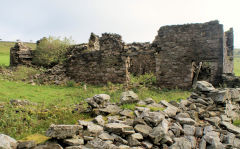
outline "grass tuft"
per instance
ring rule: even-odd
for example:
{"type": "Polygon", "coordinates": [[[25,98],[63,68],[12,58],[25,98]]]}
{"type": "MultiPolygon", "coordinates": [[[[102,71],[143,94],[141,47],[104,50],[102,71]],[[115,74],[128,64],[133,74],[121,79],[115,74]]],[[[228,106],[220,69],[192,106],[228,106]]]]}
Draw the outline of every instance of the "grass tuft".
{"type": "Polygon", "coordinates": [[[240,120],[235,120],[233,123],[233,125],[240,127],[240,120]]]}
{"type": "Polygon", "coordinates": [[[51,138],[44,136],[46,135],[38,134],[32,134],[34,135],[30,135],[18,141],[21,141],[19,142],[24,141],[35,141],[37,145],[38,144],[41,144],[45,142],[51,138]]]}

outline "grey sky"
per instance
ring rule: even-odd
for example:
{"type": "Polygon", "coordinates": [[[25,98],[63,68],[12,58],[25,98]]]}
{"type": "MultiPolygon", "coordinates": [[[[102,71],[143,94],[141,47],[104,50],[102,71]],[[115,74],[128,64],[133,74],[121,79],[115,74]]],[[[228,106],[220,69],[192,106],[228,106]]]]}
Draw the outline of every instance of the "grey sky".
{"type": "Polygon", "coordinates": [[[234,27],[235,37],[235,46],[240,48],[240,20],[238,14],[239,14],[240,0],[1,0],[0,7],[0,38],[4,40],[13,40],[20,39],[23,41],[37,40],[44,36],[53,35],[51,36],[71,37],[78,43],[87,42],[91,32],[98,34],[105,32],[117,33],[123,36],[123,40],[126,42],[140,41],[138,42],[152,41],[156,35],[159,28],[164,25],[192,23],[200,23],[218,19],[224,26],[225,30],[231,27],[234,27]]]}

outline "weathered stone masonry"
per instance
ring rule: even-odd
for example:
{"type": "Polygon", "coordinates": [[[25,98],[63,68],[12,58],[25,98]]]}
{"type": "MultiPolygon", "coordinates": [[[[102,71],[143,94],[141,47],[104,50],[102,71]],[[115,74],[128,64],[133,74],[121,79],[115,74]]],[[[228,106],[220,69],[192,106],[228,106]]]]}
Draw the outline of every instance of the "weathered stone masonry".
{"type": "MultiPolygon", "coordinates": [[[[137,43],[125,44],[122,40],[121,36],[116,34],[111,34],[105,33],[100,37],[92,33],[88,44],[73,45],[69,48],[68,59],[65,66],[66,70],[66,75],[76,82],[84,82],[94,84],[106,84],[107,82],[118,83],[125,83],[129,78],[129,74],[140,75],[147,73],[154,73],[157,78],[157,84],[163,88],[191,88],[195,77],[198,80],[203,80],[208,81],[215,85],[222,83],[222,74],[233,74],[233,28],[224,33],[223,26],[217,20],[205,23],[165,26],[160,28],[157,35],[152,43],[137,43]],[[197,69],[201,68],[198,76],[197,69]]],[[[12,52],[11,53],[11,57],[16,57],[12,52]]],[[[16,64],[21,63],[21,61],[17,61],[16,64]]]]}
{"type": "Polygon", "coordinates": [[[24,43],[19,42],[15,44],[15,46],[10,49],[10,65],[12,66],[16,66],[20,64],[25,65],[31,65],[32,59],[32,52],[31,48],[28,47],[23,44],[24,43]]]}
{"type": "Polygon", "coordinates": [[[224,37],[224,67],[223,72],[226,73],[231,73],[229,74],[233,73],[233,53],[234,47],[233,42],[234,44],[233,39],[233,30],[231,27],[231,29],[225,32],[224,37]]]}
{"type": "Polygon", "coordinates": [[[147,73],[154,73],[155,75],[156,69],[155,55],[156,51],[152,48],[150,43],[132,43],[126,45],[125,48],[127,52],[127,54],[130,58],[130,63],[129,72],[134,75],[141,75],[147,73]]]}
{"type": "Polygon", "coordinates": [[[66,65],[67,71],[67,75],[72,79],[78,82],[85,82],[93,84],[104,84],[108,82],[119,83],[124,83],[129,77],[129,72],[134,74],[139,75],[150,72],[155,73],[155,57],[154,55],[155,51],[151,48],[149,43],[140,43],[124,44],[120,35],[114,34],[109,34],[105,33],[98,39],[97,35],[91,34],[90,38],[89,43],[71,47],[68,60],[66,65]]]}
{"type": "Polygon", "coordinates": [[[109,82],[118,83],[122,83],[126,81],[126,68],[125,62],[127,57],[122,54],[124,51],[124,45],[120,36],[116,34],[103,34],[99,40],[100,44],[100,50],[92,51],[88,51],[88,47],[83,45],[78,48],[74,48],[71,52],[70,57],[66,65],[67,69],[67,75],[73,79],[78,82],[85,82],[95,84],[101,84],[109,82]]]}
{"type": "MultiPolygon", "coordinates": [[[[221,81],[221,76],[224,71],[223,70],[229,69],[225,67],[232,67],[233,64],[229,63],[229,61],[224,61],[226,65],[223,65],[223,54],[226,49],[224,49],[224,38],[223,25],[218,23],[218,21],[207,22],[209,23],[199,24],[191,24],[181,25],[167,26],[161,27],[155,40],[154,39],[153,45],[158,53],[156,57],[156,74],[159,85],[163,87],[172,88],[176,87],[185,88],[190,88],[193,80],[195,67],[194,65],[198,65],[201,61],[203,63],[203,67],[211,68],[207,77],[202,76],[202,79],[209,81],[217,86],[221,81]]],[[[233,70],[230,70],[229,73],[232,73],[233,70]]],[[[201,79],[201,74],[199,75],[200,79],[201,79]]]]}

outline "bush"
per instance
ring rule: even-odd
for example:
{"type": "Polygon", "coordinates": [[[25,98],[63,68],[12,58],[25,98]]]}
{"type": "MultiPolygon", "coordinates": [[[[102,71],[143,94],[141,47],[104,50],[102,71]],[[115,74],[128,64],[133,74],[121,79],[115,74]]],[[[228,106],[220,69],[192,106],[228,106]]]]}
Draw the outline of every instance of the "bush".
{"type": "Polygon", "coordinates": [[[135,76],[131,74],[130,79],[132,84],[135,84],[145,86],[151,86],[156,84],[156,76],[152,73],[146,73],[146,74],[138,76],[135,76]]]}
{"type": "Polygon", "coordinates": [[[68,48],[73,42],[71,39],[65,38],[62,41],[60,38],[52,37],[51,36],[48,38],[44,38],[40,40],[37,44],[36,50],[34,51],[33,64],[40,66],[46,67],[50,67],[60,63],[62,63],[65,61],[66,57],[66,52],[68,48]]]}
{"type": "Polygon", "coordinates": [[[66,86],[69,87],[75,87],[76,86],[76,82],[72,80],[71,80],[67,82],[66,81],[66,86]]]}

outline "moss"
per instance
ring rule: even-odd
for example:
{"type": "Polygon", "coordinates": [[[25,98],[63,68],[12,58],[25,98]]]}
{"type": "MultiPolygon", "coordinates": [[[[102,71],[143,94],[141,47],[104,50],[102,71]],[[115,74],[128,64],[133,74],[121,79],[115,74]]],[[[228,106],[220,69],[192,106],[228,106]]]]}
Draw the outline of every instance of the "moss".
{"type": "Polygon", "coordinates": [[[233,125],[240,127],[240,120],[235,120],[233,123],[233,125]]]}
{"type": "Polygon", "coordinates": [[[123,109],[135,110],[136,104],[132,103],[133,104],[124,104],[120,107],[123,109]]]}
{"type": "Polygon", "coordinates": [[[150,110],[154,112],[155,111],[161,111],[165,110],[165,108],[157,107],[148,107],[150,110]]]}
{"type": "Polygon", "coordinates": [[[24,138],[21,140],[18,141],[34,141],[37,143],[35,144],[40,144],[45,142],[50,139],[50,138],[40,134],[35,134],[28,136],[24,138]]]}

